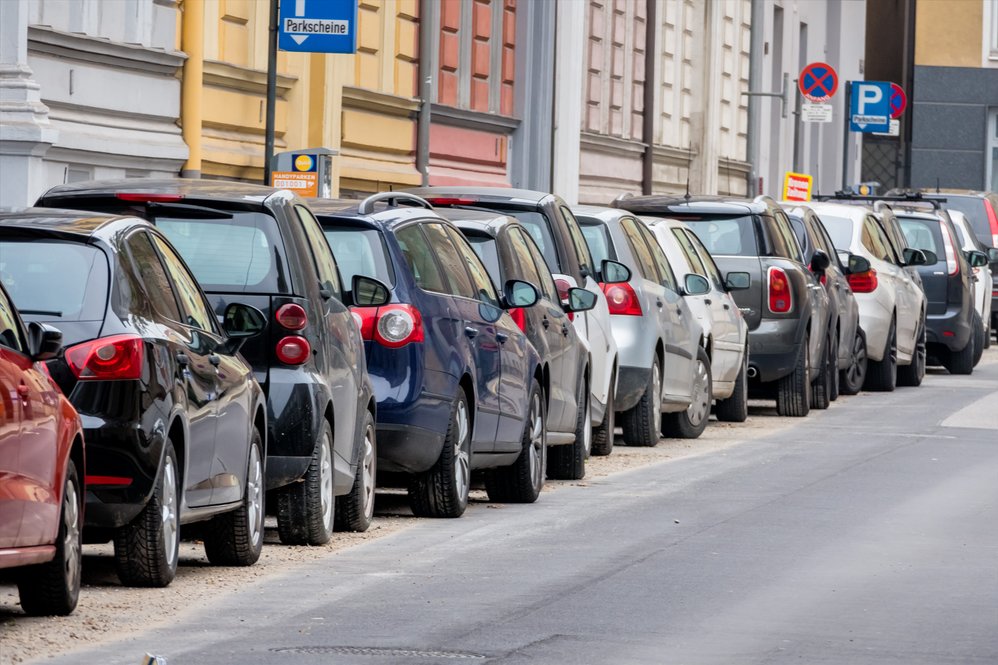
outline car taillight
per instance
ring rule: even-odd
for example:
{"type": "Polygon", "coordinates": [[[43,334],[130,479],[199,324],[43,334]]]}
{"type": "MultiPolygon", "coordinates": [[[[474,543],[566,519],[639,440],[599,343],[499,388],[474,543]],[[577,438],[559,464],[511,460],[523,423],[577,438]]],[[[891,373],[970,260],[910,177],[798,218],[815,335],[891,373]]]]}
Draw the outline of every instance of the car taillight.
{"type": "Polygon", "coordinates": [[[877,271],[871,268],[870,270],[860,273],[850,274],[846,277],[853,292],[858,293],[871,293],[877,288],[878,284],[877,271]]]}
{"type": "Polygon", "coordinates": [[[950,233],[949,229],[946,224],[941,224],[943,241],[944,241],[944,249],[948,274],[952,276],[957,274],[959,270],[959,264],[957,258],[955,247],[955,242],[950,233]]]}
{"type": "Polygon", "coordinates": [[[626,283],[603,284],[602,288],[606,297],[610,315],[642,316],[642,310],[635,292],[631,286],[626,283]]]}
{"type": "Polygon", "coordinates": [[[301,305],[294,303],[287,303],[278,308],[275,314],[275,320],[283,327],[289,330],[296,331],[304,329],[308,323],[307,313],[301,305]]]}
{"type": "Polygon", "coordinates": [[[378,309],[377,307],[353,307],[351,310],[352,316],[360,331],[362,339],[366,341],[373,341],[373,336],[374,326],[376,322],[378,309]]]}
{"type": "Polygon", "coordinates": [[[136,335],[118,335],[89,341],[67,348],[65,352],[65,358],[71,372],[80,380],[124,380],[137,379],[141,377],[144,360],[144,340],[136,335]]]}
{"type": "Polygon", "coordinates": [[[773,313],[787,313],[791,311],[793,306],[793,295],[789,279],[786,273],[783,269],[776,267],[770,267],[768,271],[768,303],[769,311],[773,313]]]}
{"type": "Polygon", "coordinates": [[[477,203],[477,199],[465,197],[428,197],[424,199],[432,205],[442,206],[457,205],[469,205],[477,203]]]}
{"type": "Polygon", "coordinates": [[[508,311],[512,319],[523,332],[526,332],[526,314],[524,308],[513,308],[508,311]]]}
{"type": "Polygon", "coordinates": [[[279,361],[288,365],[300,365],[305,363],[308,359],[311,353],[311,348],[308,340],[303,337],[297,336],[287,336],[279,340],[275,348],[275,353],[279,361]]]}
{"type": "Polygon", "coordinates": [[[373,336],[376,341],[389,348],[399,348],[413,342],[423,342],[424,334],[421,316],[416,308],[407,304],[393,304],[378,308],[376,324],[374,326],[373,336]]]}
{"type": "Polygon", "coordinates": [[[136,202],[157,202],[161,203],[178,202],[184,198],[180,195],[176,194],[162,194],[134,192],[120,192],[115,195],[117,199],[125,201],[136,202]]]}
{"type": "Polygon", "coordinates": [[[827,281],[827,278],[825,273],[823,272],[819,277],[819,281],[822,285],[826,285],[827,281]]]}
{"type": "Polygon", "coordinates": [[[998,216],[990,200],[984,198],[984,204],[988,220],[992,238],[992,246],[998,247],[998,216]]]}
{"type": "MultiPolygon", "coordinates": [[[[560,279],[555,279],[555,283],[560,301],[564,306],[569,302],[569,292],[571,285],[567,280],[559,278],[560,279]]],[[[568,312],[567,314],[569,321],[574,321],[574,312],[568,312]]]]}

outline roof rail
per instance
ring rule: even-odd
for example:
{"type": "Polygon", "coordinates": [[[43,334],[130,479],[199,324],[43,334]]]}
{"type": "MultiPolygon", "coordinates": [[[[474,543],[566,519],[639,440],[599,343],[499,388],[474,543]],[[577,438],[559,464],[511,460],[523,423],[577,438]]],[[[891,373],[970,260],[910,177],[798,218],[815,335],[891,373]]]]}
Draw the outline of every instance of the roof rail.
{"type": "Polygon", "coordinates": [[[927,203],[935,209],[940,209],[947,200],[945,196],[924,194],[920,192],[908,192],[896,195],[861,195],[846,191],[840,191],[831,195],[815,194],[813,199],[823,201],[855,201],[882,202],[902,204],[910,204],[927,203]]]}
{"type": "Polygon", "coordinates": [[[360,204],[358,208],[358,214],[365,215],[373,213],[375,204],[382,202],[386,202],[389,207],[398,207],[400,202],[406,202],[429,210],[433,210],[432,205],[423,198],[413,194],[401,192],[382,192],[370,196],[364,199],[360,204]]]}

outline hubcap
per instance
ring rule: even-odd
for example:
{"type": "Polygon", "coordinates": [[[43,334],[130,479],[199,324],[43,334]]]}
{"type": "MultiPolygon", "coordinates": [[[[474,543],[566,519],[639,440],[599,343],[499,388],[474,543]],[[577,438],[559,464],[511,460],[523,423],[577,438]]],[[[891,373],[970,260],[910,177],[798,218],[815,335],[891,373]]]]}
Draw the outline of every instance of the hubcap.
{"type": "Polygon", "coordinates": [[[366,432],[364,441],[363,460],[362,483],[364,516],[368,519],[373,518],[376,475],[376,458],[374,444],[374,431],[373,427],[369,427],[366,432]]]}
{"type": "Polygon", "coordinates": [[[919,375],[924,374],[927,352],[925,323],[924,325],[924,321],[920,323],[920,327],[916,349],[916,362],[918,363],[917,368],[919,375]]]}
{"type": "MultiPolygon", "coordinates": [[[[544,467],[544,429],[543,414],[540,395],[535,393],[531,401],[529,421],[530,422],[529,451],[530,475],[533,487],[539,490],[543,483],[544,467]]],[[[587,431],[591,428],[586,427],[587,431]]]]}
{"type": "Polygon", "coordinates": [[[69,583],[70,588],[78,588],[81,571],[81,544],[79,518],[79,499],[75,483],[69,483],[66,488],[64,499],[63,515],[65,536],[63,546],[66,579],[69,583]]]}
{"type": "Polygon", "coordinates": [[[168,456],[164,465],[163,478],[163,497],[161,511],[161,516],[163,527],[163,542],[165,549],[166,561],[170,568],[174,565],[177,553],[177,546],[179,534],[177,508],[177,488],[176,477],[173,460],[168,456]]]}
{"type": "Polygon", "coordinates": [[[251,543],[255,547],[262,537],[263,521],[262,499],[263,495],[262,484],[262,465],[258,446],[252,445],[250,451],[250,472],[247,479],[247,514],[250,531],[251,543]]]}
{"type": "Polygon", "coordinates": [[[692,425],[697,426],[701,423],[706,416],[709,410],[708,378],[706,364],[701,360],[697,360],[696,378],[691,403],[687,410],[687,417],[692,425]]]}
{"type": "Polygon", "coordinates": [[[661,394],[661,373],[657,362],[653,365],[652,372],[652,382],[653,380],[652,389],[653,404],[657,412],[661,410],[662,399],[661,394]]]}
{"type": "Polygon", "coordinates": [[[320,454],[320,504],[322,512],[323,522],[328,528],[331,528],[334,502],[333,497],[333,481],[332,464],[329,440],[324,437],[320,454]]]}
{"type": "Polygon", "coordinates": [[[585,410],[583,424],[583,439],[586,459],[590,456],[592,441],[591,410],[591,401],[589,398],[588,392],[585,392],[583,398],[585,405],[585,410]]]}
{"type": "Polygon", "coordinates": [[[861,335],[857,333],[854,343],[850,360],[850,366],[848,370],[849,381],[852,386],[858,386],[863,374],[863,368],[866,362],[866,350],[865,343],[861,335]]]}
{"type": "Polygon", "coordinates": [[[468,494],[470,486],[470,462],[467,442],[469,435],[469,418],[466,404],[462,400],[458,405],[457,413],[458,429],[458,437],[455,442],[454,459],[455,486],[460,500],[464,501],[468,494]]]}

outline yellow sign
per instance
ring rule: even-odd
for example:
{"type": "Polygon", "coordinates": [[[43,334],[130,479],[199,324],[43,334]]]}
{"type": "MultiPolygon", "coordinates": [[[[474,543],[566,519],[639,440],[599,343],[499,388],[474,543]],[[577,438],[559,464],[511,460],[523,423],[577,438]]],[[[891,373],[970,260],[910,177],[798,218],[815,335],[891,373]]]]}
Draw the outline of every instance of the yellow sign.
{"type": "Polygon", "coordinates": [[[290,190],[302,197],[317,197],[318,193],[318,174],[315,172],[301,172],[294,171],[290,172],[273,172],[272,175],[271,185],[276,188],[290,190]]]}
{"type": "Polygon", "coordinates": [[[811,195],[813,178],[809,175],[790,172],[786,172],[785,175],[783,193],[783,200],[790,201],[805,202],[810,201],[811,195]]]}
{"type": "Polygon", "coordinates": [[[314,160],[310,155],[304,154],[300,154],[295,157],[294,165],[295,170],[299,172],[307,172],[313,170],[314,160]]]}

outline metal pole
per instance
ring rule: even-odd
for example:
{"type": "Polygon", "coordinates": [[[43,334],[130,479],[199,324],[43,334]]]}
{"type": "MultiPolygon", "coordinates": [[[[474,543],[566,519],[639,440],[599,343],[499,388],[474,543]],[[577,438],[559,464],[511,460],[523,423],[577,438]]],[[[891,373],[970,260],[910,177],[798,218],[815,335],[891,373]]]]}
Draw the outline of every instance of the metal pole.
{"type": "Polygon", "coordinates": [[[189,156],[181,171],[181,176],[185,178],[200,178],[202,171],[203,86],[204,36],[204,0],[186,0],[182,6],[181,41],[182,50],[188,55],[183,67],[183,74],[181,94],[181,114],[182,136],[189,149],[189,156]]]}
{"type": "Polygon", "coordinates": [[[843,130],[844,134],[843,139],[842,183],[842,191],[848,190],[848,173],[849,155],[850,133],[850,118],[849,118],[851,102],[851,82],[846,81],[844,85],[844,108],[843,113],[844,123],[843,130]]]}
{"type": "Polygon", "coordinates": [[[658,113],[654,105],[656,81],[653,74],[656,70],[655,66],[658,55],[655,40],[657,21],[657,0],[648,0],[646,12],[645,67],[645,81],[643,95],[643,126],[642,131],[645,148],[642,165],[642,194],[647,195],[653,194],[654,165],[654,137],[655,121],[658,113]]]}
{"type": "Polygon", "coordinates": [[[434,15],[438,8],[437,0],[419,0],[419,59],[420,103],[417,124],[416,168],[420,174],[422,186],[429,186],[429,151],[433,86],[433,76],[436,65],[436,59],[432,57],[434,39],[433,28],[435,24],[434,15]]]}
{"type": "MultiPolygon", "coordinates": [[[[764,37],[763,31],[765,10],[764,0],[751,0],[750,66],[748,87],[750,91],[758,90],[762,81],[763,51],[764,37]]],[[[758,192],[758,160],[760,139],[759,118],[759,107],[762,101],[754,96],[750,96],[748,101],[747,118],[747,150],[746,159],[749,164],[749,169],[747,187],[747,194],[749,198],[754,198],[758,192]]]]}
{"type": "Polygon", "coordinates": [[[801,120],[801,95],[797,87],[798,83],[797,78],[793,82],[793,93],[795,100],[793,115],[793,171],[799,174],[802,170],[802,160],[800,140],[801,120]]]}
{"type": "Polygon", "coordinates": [[[263,184],[269,186],[271,182],[271,178],[273,163],[276,107],[276,91],[279,9],[279,0],[270,0],[270,17],[268,39],[268,60],[267,83],[264,170],[263,184]]]}

